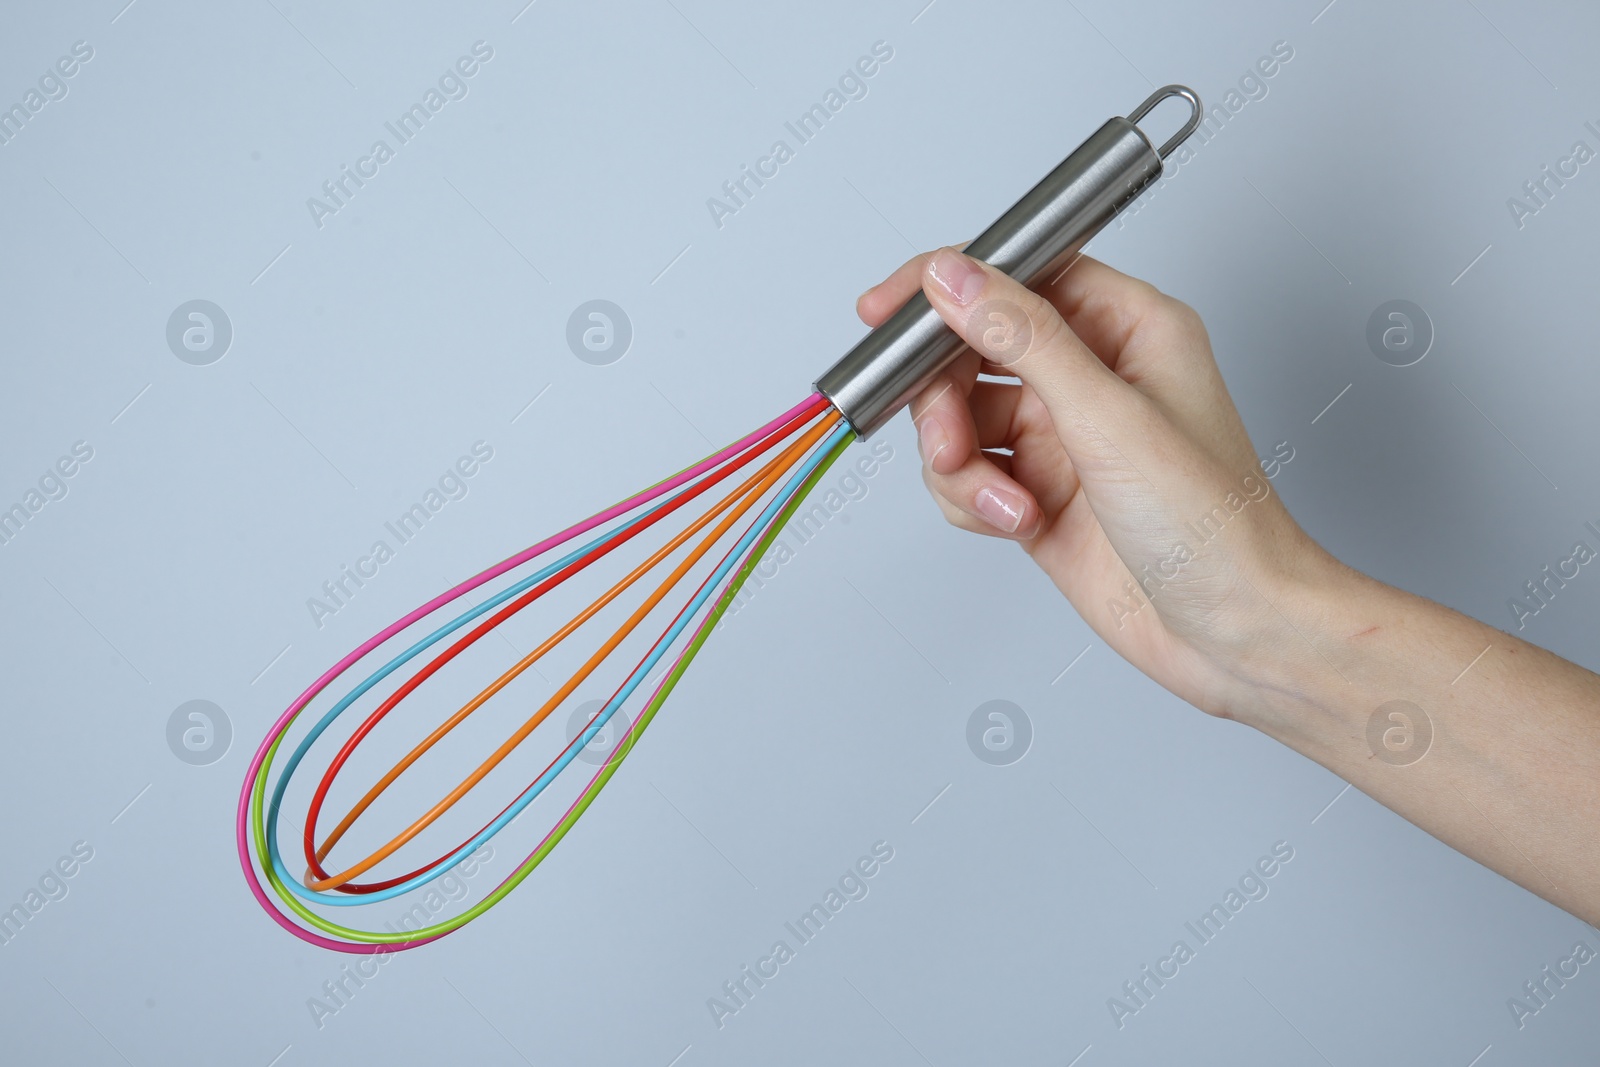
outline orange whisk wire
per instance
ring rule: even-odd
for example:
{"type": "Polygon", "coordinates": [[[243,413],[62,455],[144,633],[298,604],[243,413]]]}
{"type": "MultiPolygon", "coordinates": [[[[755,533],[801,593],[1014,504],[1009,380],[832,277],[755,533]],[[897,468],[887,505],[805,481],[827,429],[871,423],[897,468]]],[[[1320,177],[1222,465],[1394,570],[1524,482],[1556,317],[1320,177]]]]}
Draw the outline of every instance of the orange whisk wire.
{"type": "Polygon", "coordinates": [[[832,411],[700,517],[468,702],[401,759],[357,802],[316,850],[317,865],[379,796],[427,751],[510,682],[723,513],[727,513],[712,532],[704,538],[649,597],[554,694],[485,761],[421,817],[368,856],[339,873],[316,878],[316,871],[307,872],[306,886],[317,891],[339,888],[395,853],[455,805],[512,752],[621,644],[716,543],[816,444],[836,426],[839,416],[832,411]]]}

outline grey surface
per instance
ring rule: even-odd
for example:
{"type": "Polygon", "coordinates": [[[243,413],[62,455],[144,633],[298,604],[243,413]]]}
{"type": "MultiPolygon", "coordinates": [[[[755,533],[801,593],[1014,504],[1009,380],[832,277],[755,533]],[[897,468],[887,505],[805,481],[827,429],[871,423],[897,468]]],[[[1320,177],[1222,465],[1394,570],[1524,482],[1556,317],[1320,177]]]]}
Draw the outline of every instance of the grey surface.
{"type": "MultiPolygon", "coordinates": [[[[1213,105],[1280,40],[1295,56],[1094,252],[1199,307],[1259,450],[1295,449],[1274,483],[1308,530],[1352,565],[1510,629],[1509,599],[1600,519],[1593,290],[1600,179],[1590,163],[1519,229],[1506,201],[1600,125],[1596,9],[1572,2],[1050,3],[575,4],[343,5],[116,1],[9,7],[0,20],[0,104],[15,100],[80,39],[95,55],[0,153],[4,368],[0,500],[9,505],[81,439],[94,456],[0,553],[6,743],[0,747],[0,902],[18,901],[79,841],[94,854],[0,953],[7,1061],[82,1064],[329,1064],[373,1050],[397,1062],[707,1064],[1570,1064],[1595,1062],[1600,974],[1590,965],[1520,1030],[1506,1000],[1595,931],[1462,858],[1290,751],[1183,706],[1110,653],[1015,549],[947,530],[924,497],[905,419],[883,432],[895,456],[719,635],[605,796],[536,876],[491,914],[445,942],[395,960],[319,1029],[307,1005],[343,961],[294,941],[259,915],[236,869],[230,827],[239,777],[262,732],[304,684],[371,631],[461,576],[677,468],[788,406],[861,332],[850,301],[913,251],[970,236],[1100,123],[1167,81],[1185,81],[1213,105]],[[479,439],[495,457],[351,603],[318,629],[304,603],[479,439]],[[705,1004],[878,840],[895,858],[721,1030],[705,1004]],[[320,230],[304,204],[479,39],[495,57],[320,230]],[[894,59],[720,229],[705,203],[880,39],[894,59]],[[1280,840],[1295,858],[1121,1030],[1106,1004],[1280,840]],[[1425,308],[1437,336],[1422,361],[1399,368],[1367,348],[1368,316],[1393,299],[1425,308]],[[625,308],[634,334],[625,358],[600,366],[567,349],[568,316],[596,298],[625,308]],[[222,307],[234,334],[223,359],[197,366],[168,349],[168,317],[197,298],[222,307]],[[195,699],[223,708],[234,736],[223,758],[199,767],[169,749],[169,717],[195,699]],[[1030,719],[1031,751],[1003,766],[968,749],[969,718],[990,701],[1010,701],[1030,719]]],[[[1600,579],[1584,571],[1521,634],[1593,668],[1600,579]]],[[[463,669],[465,680],[505,666],[504,645],[463,669]]],[[[510,840],[468,890],[511,869],[510,840]]]]}

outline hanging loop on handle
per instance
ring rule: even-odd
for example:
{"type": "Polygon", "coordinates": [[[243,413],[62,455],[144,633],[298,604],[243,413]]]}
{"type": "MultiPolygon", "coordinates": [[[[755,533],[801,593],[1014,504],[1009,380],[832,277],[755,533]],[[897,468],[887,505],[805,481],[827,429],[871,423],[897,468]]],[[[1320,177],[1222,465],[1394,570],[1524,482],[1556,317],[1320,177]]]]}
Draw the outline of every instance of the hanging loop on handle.
{"type": "Polygon", "coordinates": [[[1182,98],[1190,104],[1191,115],[1182,128],[1158,149],[1158,156],[1164,160],[1197,129],[1202,119],[1202,106],[1197,94],[1186,86],[1171,84],[1157,90],[1127,116],[1128,121],[1137,125],[1157,104],[1166,99],[1174,97],[1182,98]]]}
{"type": "MultiPolygon", "coordinates": [[[[1029,286],[1051,279],[1068,266],[1088,241],[1163,174],[1164,158],[1198,128],[1203,111],[1197,94],[1182,85],[1170,85],[1156,91],[1127,117],[1112,117],[966,247],[965,252],[1029,286]],[[1190,103],[1191,118],[1159,151],[1136,122],[1161,101],[1174,95],[1190,103]]],[[[816,390],[824,394],[862,439],[871,436],[923,389],[960,353],[965,341],[948,327],[920,289],[891,317],[869,333],[815,381],[816,390]]]]}

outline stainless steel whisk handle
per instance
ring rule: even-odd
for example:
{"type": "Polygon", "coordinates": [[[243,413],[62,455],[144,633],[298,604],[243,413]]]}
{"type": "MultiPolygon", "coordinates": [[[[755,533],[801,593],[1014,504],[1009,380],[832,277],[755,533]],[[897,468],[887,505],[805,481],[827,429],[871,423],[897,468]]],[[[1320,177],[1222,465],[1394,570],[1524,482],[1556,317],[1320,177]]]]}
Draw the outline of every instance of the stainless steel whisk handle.
{"type": "MultiPolygon", "coordinates": [[[[1182,85],[1169,85],[1157,90],[1126,117],[1111,118],[971,243],[964,251],[1030,286],[1062,270],[1083,245],[1162,174],[1163,160],[1199,126],[1204,111],[1196,93],[1182,85]],[[1157,103],[1173,96],[1188,101],[1192,113],[1181,129],[1157,150],[1137,124],[1157,103]]],[[[950,363],[964,343],[943,321],[919,291],[900,310],[866,336],[816,381],[815,388],[827,397],[862,438],[876,432],[950,363]]]]}

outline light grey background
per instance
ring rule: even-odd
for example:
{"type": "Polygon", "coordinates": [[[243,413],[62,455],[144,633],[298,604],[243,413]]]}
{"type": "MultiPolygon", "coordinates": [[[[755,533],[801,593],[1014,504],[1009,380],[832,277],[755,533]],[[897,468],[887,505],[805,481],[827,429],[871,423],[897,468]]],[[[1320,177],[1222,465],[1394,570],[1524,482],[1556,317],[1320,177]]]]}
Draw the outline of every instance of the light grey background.
{"type": "MultiPolygon", "coordinates": [[[[884,431],[895,457],[708,649],[606,795],[528,884],[454,938],[395,960],[319,1029],[307,1004],[345,960],[296,942],[260,915],[235,866],[232,808],[249,753],[290,698],[367,633],[466,574],[678,468],[786,408],[861,332],[851,300],[914,251],[971,236],[1109,115],[1126,113],[1158,83],[1184,81],[1214,105],[1280,40],[1294,58],[1094,253],[1197,306],[1259,450],[1295,449],[1274,484],[1312,534],[1354,566],[1509,629],[1508,600],[1600,519],[1594,302],[1600,164],[1588,165],[1520,229],[1505,202],[1600,123],[1599,12],[1576,2],[1489,0],[1177,3],[816,2],[775,7],[701,0],[396,4],[106,2],[9,7],[0,20],[0,104],[10,105],[80,39],[95,55],[0,153],[4,382],[0,403],[0,503],[9,506],[80,439],[95,455],[0,554],[5,740],[0,749],[0,904],[10,906],[79,840],[95,855],[0,953],[6,1059],[30,1064],[406,1062],[657,1064],[1592,1064],[1600,975],[1592,965],[1519,1030],[1506,1000],[1595,931],[1445,848],[1291,751],[1182,705],[1110,653],[1016,549],[946,529],[924,496],[906,419],[884,431]],[[338,616],[314,626],[305,602],[478,439],[495,458],[338,616]],[[721,1030],[705,1004],[879,839],[896,853],[855,902],[721,1030]],[[319,230],[305,202],[480,39],[495,55],[423,132],[319,230]],[[1277,841],[1294,861],[1121,1030],[1106,1005],[1277,841]],[[715,227],[705,203],[881,39],[894,59],[736,215],[715,227]],[[1367,317],[1392,298],[1424,307],[1438,335],[1421,363],[1396,369],[1367,350],[1367,317]],[[634,325],[625,359],[593,367],[566,348],[567,316],[587,299],[616,301],[634,325]],[[235,333],[224,359],[193,367],[166,347],[168,315],[193,298],[223,307],[235,333]],[[967,749],[968,715],[996,698],[1023,708],[1035,733],[1025,759],[992,767],[967,749]],[[222,760],[196,768],[168,750],[168,715],[195,698],[224,708],[235,737],[222,760]]],[[[1593,668],[1600,579],[1585,570],[1522,634],[1593,668]]],[[[525,839],[510,831],[472,893],[509,872],[525,839]]],[[[478,679],[510,662],[502,644],[462,673],[478,679]]],[[[509,640],[531,648],[539,627],[518,622],[509,640]]],[[[478,738],[503,734],[512,704],[478,738]]]]}

